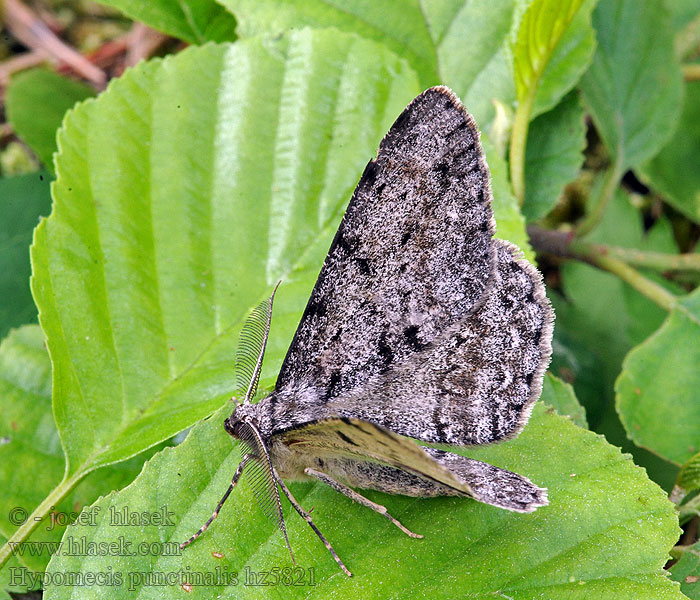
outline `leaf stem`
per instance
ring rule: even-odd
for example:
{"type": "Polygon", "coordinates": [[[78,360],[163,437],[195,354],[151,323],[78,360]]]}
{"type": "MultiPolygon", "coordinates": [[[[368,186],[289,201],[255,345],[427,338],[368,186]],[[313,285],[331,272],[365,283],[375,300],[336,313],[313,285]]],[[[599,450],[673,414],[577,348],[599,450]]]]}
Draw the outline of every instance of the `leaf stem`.
{"type": "Polygon", "coordinates": [[[510,173],[512,190],[520,205],[523,205],[525,197],[525,177],[524,173],[525,163],[526,146],[530,115],[537,87],[533,86],[523,101],[518,106],[515,112],[511,136],[509,153],[510,173]]]}
{"type": "Polygon", "coordinates": [[[584,236],[595,228],[600,221],[607,206],[614,193],[617,188],[621,175],[621,160],[618,155],[614,164],[610,166],[604,176],[604,182],[600,190],[593,203],[593,207],[579,224],[576,229],[578,236],[584,236]]]}
{"type": "Polygon", "coordinates": [[[634,268],[620,260],[600,255],[592,257],[593,264],[616,275],[621,279],[629,284],[642,294],[669,312],[676,305],[676,297],[659,285],[645,277],[634,268]]]}
{"type": "Polygon", "coordinates": [[[27,518],[24,522],[0,549],[0,567],[1,569],[13,553],[15,547],[26,540],[37,526],[41,523],[49,512],[58,505],[84,476],[86,472],[79,472],[68,478],[64,478],[46,497],[27,518]]]}
{"type": "Polygon", "coordinates": [[[614,258],[634,266],[649,268],[661,271],[700,271],[700,253],[676,254],[655,252],[588,242],[583,240],[577,239],[570,233],[559,231],[545,230],[532,224],[527,230],[534,238],[532,242],[542,244],[538,249],[549,253],[569,256],[571,249],[585,255],[594,254],[614,258]]]}
{"type": "Polygon", "coordinates": [[[673,263],[673,259],[679,259],[677,266],[689,261],[687,255],[678,256],[644,252],[595,244],[578,239],[570,233],[547,230],[534,226],[528,226],[528,232],[534,249],[559,256],[579,259],[614,274],[661,307],[669,311],[677,304],[677,298],[661,286],[647,278],[627,263],[624,259],[634,257],[640,266],[654,267],[662,264],[666,267],[673,263]]]}

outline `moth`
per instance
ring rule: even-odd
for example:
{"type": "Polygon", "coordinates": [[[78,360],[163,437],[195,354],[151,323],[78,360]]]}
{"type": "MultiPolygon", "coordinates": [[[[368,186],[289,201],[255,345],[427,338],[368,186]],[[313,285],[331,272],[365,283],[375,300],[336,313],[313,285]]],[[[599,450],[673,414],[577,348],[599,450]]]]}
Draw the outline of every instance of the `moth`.
{"type": "Polygon", "coordinates": [[[408,105],[382,140],[377,155],[365,168],[330,248],[278,376],[274,392],[253,404],[270,326],[274,294],[253,311],[243,327],[235,367],[244,397],[225,421],[225,430],[240,441],[241,459],[231,483],[210,519],[182,547],[192,542],[208,528],[245,470],[262,509],[277,524],[291,553],[282,511],[279,489],[319,537],[348,577],[351,573],[285,484],[284,480],[317,480],[384,516],[410,537],[419,537],[390,515],[384,507],[362,496],[355,488],[421,497],[462,496],[515,512],[529,512],[548,503],[547,492],[521,475],[443,450],[421,446],[415,441],[471,447],[511,439],[522,430],[539,395],[551,352],[553,314],[539,273],[511,243],[496,239],[489,172],[474,121],[450,89],[442,86],[427,89],[408,105]]]}

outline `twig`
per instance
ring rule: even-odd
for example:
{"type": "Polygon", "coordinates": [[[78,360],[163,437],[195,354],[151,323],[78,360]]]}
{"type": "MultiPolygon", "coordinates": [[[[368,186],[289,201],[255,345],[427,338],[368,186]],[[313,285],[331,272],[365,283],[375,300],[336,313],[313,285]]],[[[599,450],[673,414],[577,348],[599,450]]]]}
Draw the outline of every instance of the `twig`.
{"type": "Polygon", "coordinates": [[[684,64],[682,68],[684,79],[687,81],[696,81],[700,80],[700,64],[684,64]]]}
{"type": "Polygon", "coordinates": [[[13,73],[35,67],[50,60],[50,56],[45,52],[41,50],[36,50],[17,55],[0,63],[0,86],[7,86],[13,73]]]}
{"type": "Polygon", "coordinates": [[[2,123],[0,126],[0,141],[2,141],[14,134],[12,127],[9,123],[2,123]]]}
{"type": "Polygon", "coordinates": [[[43,51],[50,56],[69,65],[77,73],[100,88],[106,84],[106,76],[104,72],[93,64],[81,54],[60,40],[41,19],[36,16],[32,11],[18,0],[4,0],[4,19],[8,28],[16,38],[30,49],[43,51]]]}
{"type": "Polygon", "coordinates": [[[700,47],[700,13],[695,18],[684,27],[677,35],[675,41],[675,52],[679,60],[683,60],[687,58],[691,55],[697,52],[700,47]]]}
{"type": "MultiPolygon", "coordinates": [[[[668,266],[675,262],[670,260],[671,254],[660,260],[661,253],[644,253],[640,251],[630,251],[620,248],[614,248],[590,243],[576,238],[574,234],[544,229],[534,226],[528,226],[528,232],[534,249],[559,256],[578,259],[614,274],[661,307],[670,311],[677,303],[676,297],[661,286],[647,278],[619,257],[634,254],[638,264],[644,263],[644,266],[652,266],[661,262],[668,266]]],[[[689,259],[683,258],[681,263],[689,259]]]]}
{"type": "Polygon", "coordinates": [[[128,35],[128,40],[127,53],[125,61],[125,66],[133,66],[142,60],[149,58],[158,47],[164,43],[167,38],[164,34],[160,33],[141,23],[135,23],[128,35]]]}

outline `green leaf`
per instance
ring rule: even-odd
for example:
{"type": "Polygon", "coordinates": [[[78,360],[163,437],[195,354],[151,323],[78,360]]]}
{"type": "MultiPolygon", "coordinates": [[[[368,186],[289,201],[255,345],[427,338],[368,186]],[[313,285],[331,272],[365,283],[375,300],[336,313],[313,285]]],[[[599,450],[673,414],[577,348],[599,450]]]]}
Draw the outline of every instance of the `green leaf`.
{"type": "Polygon", "coordinates": [[[220,407],[234,388],[232,364],[238,332],[249,309],[270,293],[275,281],[284,280],[276,305],[277,336],[269,342],[265,379],[277,371],[345,205],[358,178],[388,127],[419,89],[414,74],[399,58],[372,42],[336,32],[306,30],[277,40],[250,40],[239,44],[193,48],[172,57],[143,64],[113,82],[104,94],[70,113],[60,134],[54,212],[35,232],[33,289],[54,366],[54,412],[71,475],[122,460],[174,434],[220,407]]]}
{"type": "MultiPolygon", "coordinates": [[[[419,499],[366,492],[409,527],[425,536],[423,540],[410,539],[381,517],[321,484],[292,483],[291,490],[304,507],[313,509],[314,521],[354,573],[353,579],[345,577],[306,523],[284,505],[290,540],[300,569],[313,569],[316,585],[257,587],[244,586],[245,573],[292,567],[282,536],[255,504],[249,487],[236,488],[218,518],[200,539],[176,556],[161,554],[159,544],[177,543],[189,537],[210,514],[229,482],[239,457],[237,449],[220,424],[230,407],[194,427],[184,444],[156,455],[132,485],[97,502],[89,511],[99,507],[102,518],[96,527],[76,527],[63,538],[98,543],[112,542],[122,534],[134,549],[142,542],[155,543],[149,556],[120,556],[117,563],[111,557],[55,556],[47,573],[104,571],[109,564],[123,579],[122,585],[89,587],[92,598],[137,596],[166,598],[182,596],[181,579],[189,580],[200,597],[277,597],[282,587],[284,597],[441,598],[468,597],[549,598],[679,599],[683,597],[662,572],[667,553],[679,533],[675,510],[662,491],[647,479],[645,473],[601,437],[580,428],[539,404],[523,433],[515,440],[496,446],[472,449],[470,455],[523,473],[549,489],[550,505],[528,515],[512,513],[462,498],[419,499]],[[158,512],[163,505],[171,513],[172,525],[111,527],[109,514],[122,515],[124,510],[158,512]],[[240,576],[234,586],[196,585],[194,572],[215,576],[217,571],[240,576]],[[164,573],[177,573],[170,586],[150,587],[143,577],[164,573]]],[[[44,596],[49,600],[68,597],[72,590],[64,586],[48,586],[44,596]]]]}
{"type": "Polygon", "coordinates": [[[531,248],[525,227],[525,220],[519,209],[517,200],[513,195],[507,177],[507,166],[487,136],[482,136],[481,140],[491,175],[491,186],[494,199],[492,205],[496,219],[496,236],[513,243],[521,249],[528,260],[534,262],[534,253],[531,248]]]}
{"type": "Polygon", "coordinates": [[[487,129],[495,114],[494,100],[512,105],[515,99],[515,91],[512,73],[512,58],[508,44],[512,29],[517,25],[516,12],[518,1],[508,0],[493,2],[486,0],[455,0],[448,2],[441,0],[422,0],[421,5],[437,54],[437,67],[441,82],[447,84],[459,95],[482,129],[487,129]]]}
{"type": "Polygon", "coordinates": [[[619,171],[635,166],[653,157],[669,138],[675,128],[680,111],[682,98],[682,76],[673,50],[673,32],[663,0],[601,0],[593,14],[593,22],[597,35],[598,45],[593,62],[581,81],[583,97],[606,147],[619,166],[619,171]]]}
{"type": "Polygon", "coordinates": [[[418,74],[423,88],[439,83],[448,84],[463,101],[482,129],[486,129],[494,114],[493,99],[510,104],[515,100],[510,52],[507,44],[513,24],[516,0],[493,2],[489,0],[411,0],[407,2],[353,2],[292,0],[282,3],[272,0],[221,0],[236,16],[239,22],[238,34],[245,37],[261,33],[278,34],[289,29],[310,26],[321,28],[332,27],[377,41],[409,61],[418,74]]]}
{"type": "Polygon", "coordinates": [[[23,72],[13,77],[6,93],[6,106],[8,121],[16,132],[35,153],[44,166],[53,172],[53,154],[56,150],[56,134],[66,112],[78,102],[94,95],[95,91],[89,86],[47,70],[39,68],[23,72]]]}
{"type": "Polygon", "coordinates": [[[514,194],[522,206],[526,199],[526,151],[530,121],[540,113],[552,108],[567,91],[576,83],[593,52],[594,44],[590,22],[590,11],[596,0],[533,0],[525,13],[513,44],[514,64],[517,104],[514,116],[509,152],[511,181],[514,194]]]}
{"type": "Polygon", "coordinates": [[[680,583],[680,589],[683,594],[692,600],[700,600],[700,542],[696,542],[694,545],[686,548],[681,557],[669,570],[672,579],[680,583]]]}
{"type": "Polygon", "coordinates": [[[248,37],[263,33],[278,35],[292,28],[313,27],[321,28],[332,27],[379,42],[409,62],[418,73],[424,87],[440,83],[436,67],[436,51],[419,2],[413,0],[399,4],[365,1],[348,3],[335,0],[320,2],[313,0],[291,0],[284,2],[273,0],[220,0],[238,19],[238,32],[241,37],[248,37]]]}
{"type": "Polygon", "coordinates": [[[622,372],[616,383],[617,405],[621,419],[631,439],[637,444],[649,449],[670,461],[679,464],[684,463],[700,450],[700,372],[697,367],[700,362],[700,290],[683,299],[674,307],[666,320],[656,333],[629,353],[624,363],[622,372]]]}
{"type": "Polygon", "coordinates": [[[32,232],[42,215],[48,215],[50,208],[49,175],[45,172],[30,174],[0,179],[0,297],[2,301],[0,305],[0,339],[4,338],[10,328],[36,320],[36,309],[31,294],[29,283],[31,271],[29,256],[29,247],[32,237],[32,232]]]}
{"type": "Polygon", "coordinates": [[[700,453],[696,454],[683,464],[677,478],[675,491],[681,498],[691,492],[700,489],[700,453]]]}
{"type": "Polygon", "coordinates": [[[98,0],[100,3],[114,7],[135,21],[140,21],[155,29],[193,44],[201,44],[208,41],[232,41],[236,39],[235,31],[236,21],[223,7],[213,0],[179,0],[175,3],[171,0],[150,0],[146,2],[139,0],[98,0]]]}
{"type": "Polygon", "coordinates": [[[573,423],[584,428],[588,427],[585,408],[580,404],[571,385],[548,373],[544,377],[543,395],[547,400],[548,404],[554,407],[559,415],[570,417],[573,423]]]}
{"type": "Polygon", "coordinates": [[[530,113],[530,119],[554,107],[560,100],[577,82],[589,63],[595,50],[595,37],[590,21],[590,13],[597,0],[533,0],[524,15],[513,47],[516,94],[519,103],[533,102],[530,113]]]}
{"type": "MultiPolygon", "coordinates": [[[[0,412],[4,416],[0,422],[0,542],[4,543],[20,523],[11,520],[18,508],[23,509],[28,516],[62,478],[65,468],[65,460],[51,410],[51,364],[45,347],[43,334],[37,325],[29,325],[13,331],[0,345],[0,412]]],[[[68,522],[73,521],[84,505],[92,504],[102,493],[125,486],[138,474],[147,456],[143,455],[120,465],[107,468],[90,475],[65,499],[55,507],[55,516],[46,518],[34,532],[25,546],[17,549],[13,561],[2,569],[4,585],[16,592],[37,587],[37,577],[46,569],[53,547],[59,542],[68,522]]]]}
{"type": "Polygon", "coordinates": [[[668,142],[654,158],[641,169],[648,184],[663,195],[664,199],[676,209],[695,222],[700,224],[700,174],[697,168],[697,162],[700,155],[700,82],[686,82],[685,87],[685,98],[678,128],[668,142]]]}
{"type": "Polygon", "coordinates": [[[532,122],[529,129],[526,153],[525,171],[526,181],[523,212],[528,221],[536,220],[546,215],[555,205],[561,196],[564,186],[577,176],[583,160],[583,153],[586,143],[584,115],[577,93],[572,92],[558,105],[551,111],[540,116],[532,122]]]}

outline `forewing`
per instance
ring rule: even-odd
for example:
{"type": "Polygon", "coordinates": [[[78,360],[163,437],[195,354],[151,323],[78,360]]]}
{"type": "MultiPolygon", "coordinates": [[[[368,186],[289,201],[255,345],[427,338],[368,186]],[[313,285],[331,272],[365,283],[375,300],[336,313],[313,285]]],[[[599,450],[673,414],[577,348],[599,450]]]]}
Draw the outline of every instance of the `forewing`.
{"type": "Polygon", "coordinates": [[[315,385],[321,403],[344,394],[428,346],[445,329],[480,307],[490,286],[494,268],[492,237],[494,228],[489,177],[476,126],[457,98],[445,87],[428,89],[407,106],[380,144],[377,157],[367,165],[338,230],[280,372],[276,389],[285,393],[315,385]]]}
{"type": "Polygon", "coordinates": [[[486,301],[480,309],[448,329],[427,348],[409,357],[390,371],[376,378],[361,388],[322,407],[329,414],[357,417],[389,429],[397,433],[429,442],[463,445],[486,444],[515,436],[527,422],[533,405],[541,393],[542,379],[550,358],[553,316],[539,272],[524,259],[517,257],[518,249],[506,242],[494,240],[497,259],[496,275],[486,301]]]}

